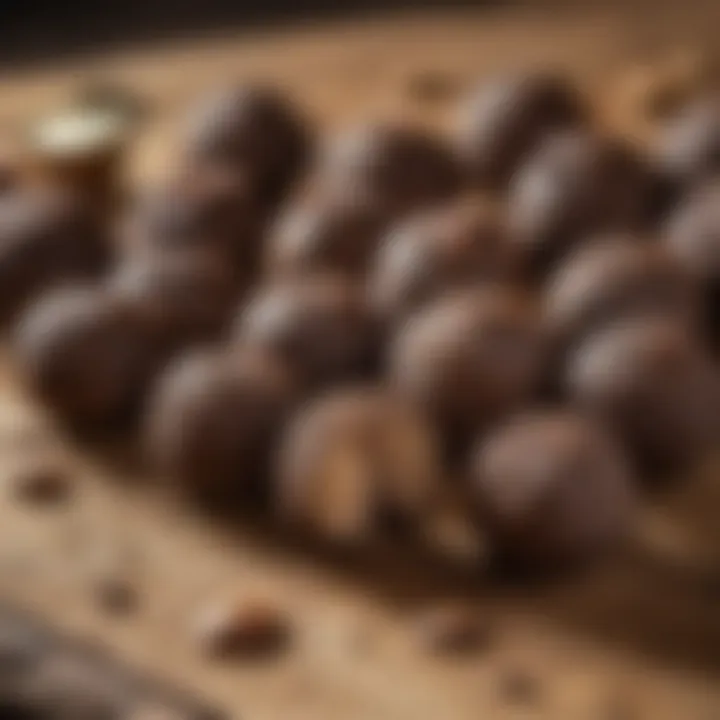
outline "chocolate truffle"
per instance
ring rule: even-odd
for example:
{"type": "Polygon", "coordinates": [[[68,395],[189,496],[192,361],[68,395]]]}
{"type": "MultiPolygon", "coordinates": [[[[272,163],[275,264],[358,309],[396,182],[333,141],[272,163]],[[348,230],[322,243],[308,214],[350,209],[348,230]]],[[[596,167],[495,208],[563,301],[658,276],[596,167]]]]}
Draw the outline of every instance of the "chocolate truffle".
{"type": "Polygon", "coordinates": [[[504,186],[529,153],[533,151],[544,137],[559,130],[565,130],[582,125],[585,119],[586,111],[579,94],[571,84],[562,78],[546,73],[535,73],[497,79],[480,85],[460,107],[455,140],[458,154],[473,181],[482,186],[495,188],[504,186]]]}
{"type": "Polygon", "coordinates": [[[669,476],[687,469],[700,460],[719,440],[720,380],[717,368],[694,337],[683,325],[667,320],[632,319],[590,337],[570,358],[566,376],[567,388],[573,401],[605,423],[627,447],[629,455],[648,476],[669,476]]]}
{"type": "Polygon", "coordinates": [[[221,90],[202,100],[191,114],[186,128],[185,139],[186,150],[191,162],[209,162],[223,166],[230,165],[243,170],[247,175],[257,201],[265,206],[274,204],[283,197],[302,172],[309,158],[311,139],[306,124],[293,104],[278,91],[266,86],[246,84],[221,90]]]}
{"type": "Polygon", "coordinates": [[[708,333],[716,345],[720,345],[720,184],[714,184],[699,188],[687,198],[670,219],[665,229],[665,241],[669,250],[699,283],[701,288],[704,319],[708,333]]]}
{"type": "Polygon", "coordinates": [[[717,176],[720,171],[720,97],[712,95],[690,104],[670,120],[661,133],[657,141],[654,155],[658,170],[677,192],[682,192],[685,188],[707,179],[717,176]]]}
{"type": "Polygon", "coordinates": [[[281,515],[299,526],[339,543],[362,543],[399,528],[408,529],[430,514],[442,481],[437,440],[427,422],[404,402],[378,389],[356,388],[337,392],[313,401],[296,415],[289,428],[281,448],[276,498],[281,515]]]}
{"type": "Polygon", "coordinates": [[[179,252],[160,252],[128,257],[115,271],[108,281],[108,290],[136,309],[146,322],[161,346],[169,351],[195,343],[216,341],[222,338],[234,314],[237,291],[233,269],[214,253],[198,250],[187,250],[179,252]]]}
{"type": "Polygon", "coordinates": [[[558,348],[565,348],[600,329],[621,320],[632,318],[670,317],[689,324],[695,320],[696,308],[695,284],[690,275],[664,247],[626,235],[614,235],[599,238],[572,253],[551,278],[544,299],[545,320],[558,348]]]}
{"type": "Polygon", "coordinates": [[[617,140],[580,132],[567,132],[547,138],[514,177],[509,190],[508,209],[511,241],[515,244],[527,277],[536,279],[541,278],[579,241],[593,234],[637,227],[644,221],[650,210],[650,181],[643,162],[630,148],[617,140]]]}
{"type": "Polygon", "coordinates": [[[37,294],[55,285],[95,277],[103,271],[108,260],[109,248],[96,217],[78,198],[55,190],[34,189],[13,191],[0,198],[0,321],[11,322],[37,294]]]}
{"type": "Polygon", "coordinates": [[[470,476],[475,505],[479,518],[488,528],[499,555],[527,569],[548,569],[589,560],[621,539],[626,531],[633,506],[633,484],[630,470],[619,448],[592,422],[568,411],[527,412],[514,418],[479,443],[471,461],[470,476]]]}
{"type": "Polygon", "coordinates": [[[524,293],[506,287],[492,287],[449,295],[431,304],[409,319],[393,340],[389,359],[391,383],[403,394],[427,410],[447,433],[452,445],[462,449],[466,441],[527,401],[532,395],[543,371],[545,344],[533,303],[524,293]]]}
{"type": "Polygon", "coordinates": [[[111,425],[126,418],[126,414],[137,407],[155,365],[153,347],[142,322],[129,307],[99,290],[75,287],[57,290],[44,296],[25,313],[18,325],[14,339],[14,346],[21,369],[33,392],[55,412],[78,426],[111,425]]]}
{"type": "Polygon", "coordinates": [[[316,181],[319,186],[367,196],[389,218],[444,201],[456,194],[461,186],[461,172],[450,150],[440,138],[423,129],[398,124],[377,122],[357,126],[335,137],[320,160],[316,181]]]}
{"type": "Polygon", "coordinates": [[[374,368],[377,345],[375,323],[368,310],[362,289],[342,276],[332,275],[310,275],[277,282],[260,288],[240,312],[235,329],[235,336],[240,343],[269,349],[283,357],[307,386],[313,388],[367,375],[374,368]]]}
{"type": "Polygon", "coordinates": [[[269,456],[276,436],[294,398],[294,383],[286,367],[272,355],[256,349],[236,348],[233,352],[195,351],[173,362],[160,380],[149,405],[146,434],[148,452],[157,469],[186,494],[202,502],[235,508],[265,495],[269,456]]]}
{"type": "Polygon", "coordinates": [[[266,268],[271,276],[289,276],[319,272],[332,272],[345,273],[350,277],[363,278],[376,247],[384,222],[378,207],[366,197],[354,194],[336,195],[304,198],[283,214],[269,235],[266,254],[266,268]]]}
{"type": "Polygon", "coordinates": [[[497,207],[477,199],[469,199],[433,210],[412,215],[391,228],[381,245],[370,281],[369,294],[373,307],[385,321],[399,322],[411,312],[448,291],[480,285],[489,281],[511,280],[515,268],[507,237],[504,217],[497,207]]]}
{"type": "Polygon", "coordinates": [[[235,268],[240,279],[249,281],[254,278],[261,252],[261,232],[262,222],[259,210],[250,195],[245,175],[236,171],[205,165],[199,165],[190,169],[185,169],[162,184],[142,194],[121,227],[121,242],[125,250],[133,253],[201,249],[216,252],[235,268]]]}

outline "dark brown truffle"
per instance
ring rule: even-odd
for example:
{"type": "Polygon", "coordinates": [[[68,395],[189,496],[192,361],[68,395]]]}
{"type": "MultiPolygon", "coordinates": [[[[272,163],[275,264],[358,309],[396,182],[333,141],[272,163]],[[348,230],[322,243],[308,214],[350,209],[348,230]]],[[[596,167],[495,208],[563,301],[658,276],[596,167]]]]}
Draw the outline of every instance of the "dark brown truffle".
{"type": "Polygon", "coordinates": [[[664,247],[629,236],[610,236],[600,238],[573,253],[551,278],[544,301],[545,318],[550,332],[560,348],[565,348],[600,329],[623,319],[662,317],[674,318],[689,325],[694,321],[697,310],[695,284],[691,276],[664,247]]]}
{"type": "Polygon", "coordinates": [[[369,293],[372,306],[386,322],[397,322],[426,303],[448,291],[480,285],[489,281],[501,281],[511,279],[515,270],[512,254],[508,244],[504,216],[496,206],[474,197],[435,210],[413,215],[391,228],[381,245],[370,281],[369,293]]]}
{"type": "Polygon", "coordinates": [[[294,418],[281,449],[277,496],[280,513],[295,524],[340,543],[360,543],[370,541],[389,529],[415,525],[430,513],[442,482],[437,439],[427,422],[402,401],[379,390],[354,389],[341,391],[314,401],[294,418]]]}
{"type": "Polygon", "coordinates": [[[684,326],[665,320],[636,319],[613,327],[590,338],[571,357],[567,373],[567,386],[573,400],[606,423],[626,446],[630,455],[647,475],[670,475],[684,470],[700,460],[718,439],[720,408],[720,379],[717,368],[684,326]]]}
{"type": "Polygon", "coordinates": [[[286,367],[270,354],[254,349],[238,348],[233,352],[194,352],[172,363],[161,379],[150,403],[146,429],[147,449],[158,470],[187,494],[203,502],[228,508],[240,506],[267,492],[266,480],[270,453],[277,433],[294,398],[293,381],[286,367]]]}
{"type": "Polygon", "coordinates": [[[569,82],[560,77],[545,73],[538,73],[502,78],[483,84],[461,105],[457,124],[456,145],[459,155],[474,182],[482,186],[496,187],[503,186],[542,139],[553,132],[580,126],[585,120],[586,110],[578,92],[569,82]]]}
{"type": "Polygon", "coordinates": [[[28,302],[42,291],[66,282],[96,277],[105,269],[109,253],[108,245],[95,216],[83,203],[73,196],[51,190],[34,189],[11,192],[0,198],[0,320],[7,322],[13,320],[28,302]]]}
{"type": "Polygon", "coordinates": [[[452,294],[434,303],[410,318],[393,342],[390,354],[390,381],[404,394],[425,408],[439,422],[454,444],[461,446],[471,437],[527,401],[532,395],[543,371],[545,343],[532,302],[524,293],[503,286],[452,294]]]}
{"type": "Polygon", "coordinates": [[[567,132],[547,138],[513,179],[510,187],[508,215],[511,225],[511,239],[515,243],[526,273],[531,278],[541,278],[579,241],[593,234],[636,227],[642,224],[650,211],[650,181],[644,164],[630,148],[619,141],[587,133],[567,132]]]}
{"type": "Polygon", "coordinates": [[[311,275],[289,279],[260,288],[241,310],[234,333],[240,343],[269,349],[283,357],[308,387],[315,388],[341,381],[365,376],[374,369],[377,346],[375,324],[367,308],[362,288],[341,276],[331,275],[311,275]]]}
{"type": "Polygon", "coordinates": [[[312,197],[302,200],[283,214],[269,235],[266,254],[266,267],[271,276],[290,276],[318,272],[335,272],[344,273],[351,277],[362,278],[374,253],[384,222],[378,207],[366,197],[353,194],[335,194],[330,196],[312,197]]]}
{"type": "Polygon", "coordinates": [[[273,204],[282,198],[302,172],[309,158],[311,139],[305,122],[291,102],[278,91],[265,86],[248,84],[222,90],[201,101],[189,118],[185,140],[187,153],[192,161],[209,162],[223,166],[231,165],[241,169],[246,173],[257,201],[263,205],[273,204]]]}
{"type": "Polygon", "coordinates": [[[324,156],[320,160],[317,183],[322,187],[337,189],[366,196],[390,218],[446,200],[459,191],[462,179],[460,170],[449,149],[440,138],[423,129],[391,123],[376,123],[358,126],[338,136],[330,143],[324,156]]]}
{"type": "Polygon", "coordinates": [[[715,344],[720,346],[720,184],[711,184],[696,191],[680,206],[665,228],[665,241],[669,250],[687,270],[700,284],[704,317],[706,329],[715,344]]]}
{"type": "Polygon", "coordinates": [[[121,227],[121,242],[125,250],[133,253],[200,249],[216,252],[237,269],[239,279],[249,281],[254,278],[261,253],[261,214],[250,193],[245,176],[233,170],[205,165],[196,165],[181,172],[161,185],[143,193],[121,227]]]}
{"type": "Polygon", "coordinates": [[[152,344],[140,319],[124,304],[97,290],[73,288],[56,291],[45,296],[28,310],[19,323],[14,340],[14,345],[21,368],[32,389],[50,408],[69,420],[82,426],[107,425],[121,420],[140,400],[156,361],[152,344]]]}
{"type": "Polygon", "coordinates": [[[563,412],[521,414],[479,444],[472,460],[470,474],[477,512],[490,531],[500,555],[529,568],[554,566],[586,560],[622,537],[630,517],[633,496],[631,475],[621,452],[599,428],[583,418],[563,412]]]}
{"type": "Polygon", "coordinates": [[[234,314],[237,291],[234,270],[218,256],[210,252],[185,250],[180,252],[160,252],[128,257],[108,280],[108,290],[136,309],[139,315],[143,317],[159,346],[169,351],[197,343],[216,341],[223,337],[234,314]]]}
{"type": "Polygon", "coordinates": [[[720,172],[720,98],[713,95],[690,104],[669,121],[659,137],[655,150],[655,158],[659,172],[675,191],[681,192],[686,188],[704,180],[714,177],[720,172]]]}

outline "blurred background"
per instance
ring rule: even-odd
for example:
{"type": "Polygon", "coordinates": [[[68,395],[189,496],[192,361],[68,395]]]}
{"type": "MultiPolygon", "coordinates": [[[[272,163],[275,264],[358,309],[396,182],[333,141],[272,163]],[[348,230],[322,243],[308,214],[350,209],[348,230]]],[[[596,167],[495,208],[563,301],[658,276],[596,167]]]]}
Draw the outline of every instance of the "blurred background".
{"type": "Polygon", "coordinates": [[[626,14],[639,13],[643,32],[651,32],[663,24],[664,16],[670,14],[677,29],[677,21],[690,20],[701,33],[717,4],[707,0],[678,3],[671,0],[634,0],[630,2],[601,2],[597,0],[531,0],[524,2],[509,2],[505,0],[266,0],[259,2],[244,0],[148,0],[109,0],[101,3],[86,0],[58,3],[51,0],[5,0],[0,6],[0,61],[24,64],[137,43],[146,43],[163,39],[243,31],[255,27],[311,22],[327,18],[359,17],[422,10],[520,10],[533,13],[554,12],[571,14],[583,8],[599,8],[605,11],[620,10],[626,14]]]}

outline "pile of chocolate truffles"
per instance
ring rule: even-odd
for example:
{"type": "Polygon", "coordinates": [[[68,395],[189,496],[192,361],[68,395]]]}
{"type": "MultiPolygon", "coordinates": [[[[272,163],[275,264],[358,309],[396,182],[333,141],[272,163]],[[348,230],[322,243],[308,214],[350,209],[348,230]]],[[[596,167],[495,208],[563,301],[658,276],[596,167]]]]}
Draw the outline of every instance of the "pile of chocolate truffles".
{"type": "Polygon", "coordinates": [[[459,513],[489,541],[495,557],[535,570],[581,564],[618,545],[630,530],[636,501],[660,482],[679,482],[718,448],[720,437],[720,169],[720,101],[706,97],[662,120],[655,139],[642,146],[605,129],[584,95],[562,76],[538,73],[484,81],[459,105],[456,122],[444,133],[395,122],[367,123],[320,143],[301,110],[279,91],[250,84],[203,100],[184,126],[177,173],[111,214],[96,212],[89,198],[56,185],[41,190],[19,181],[0,196],[0,315],[10,326],[17,365],[32,392],[67,424],[96,431],[136,428],[151,466],[179,493],[202,505],[265,513],[294,531],[337,546],[362,546],[390,537],[418,541],[451,497],[460,498],[459,513]]]}

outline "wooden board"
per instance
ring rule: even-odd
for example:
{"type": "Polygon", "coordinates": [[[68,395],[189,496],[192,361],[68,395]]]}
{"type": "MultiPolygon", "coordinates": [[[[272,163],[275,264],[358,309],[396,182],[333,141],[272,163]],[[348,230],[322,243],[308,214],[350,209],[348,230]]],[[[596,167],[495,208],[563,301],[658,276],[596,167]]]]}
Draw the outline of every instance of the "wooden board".
{"type": "MultiPolygon", "coordinates": [[[[475,720],[485,718],[611,719],[636,715],[611,714],[619,701],[637,707],[637,717],[658,720],[719,720],[720,620],[717,591],[690,580],[689,565],[697,556],[720,551],[720,482],[710,470],[656,503],[645,519],[667,559],[656,568],[626,557],[586,577],[533,591],[498,587],[395,558],[358,568],[295,551],[245,528],[219,530],[166,498],[139,470],[108,461],[108,455],[57,437],[38,409],[28,404],[9,369],[3,377],[0,410],[0,475],[9,481],[19,462],[48,448],[67,457],[77,479],[77,493],[65,509],[22,509],[8,492],[0,492],[0,593],[38,612],[59,627],[102,642],[133,664],[194,688],[238,717],[254,720],[475,720]],[[273,663],[212,664],[198,654],[191,633],[193,615],[207,600],[234,594],[270,597],[290,614],[296,631],[293,650],[273,663]],[[447,595],[469,597],[495,628],[495,639],[483,654],[451,662],[420,653],[410,623],[416,608],[447,595]],[[90,568],[106,553],[127,564],[140,590],[140,609],[128,618],[110,618],[94,603],[90,568]],[[541,681],[540,696],[528,706],[515,706],[502,698],[500,676],[512,667],[527,668],[541,681]]],[[[132,153],[131,176],[145,182],[167,170],[176,115],[202,90],[241,77],[262,77],[288,87],[325,129],[371,114],[397,112],[440,123],[448,116],[445,104],[420,103],[407,92],[409,78],[417,72],[442,72],[464,85],[488,72],[547,63],[562,66],[591,85],[601,83],[640,47],[697,38],[711,17],[684,14],[648,25],[646,15],[566,9],[554,13],[510,10],[450,16],[425,16],[225,38],[118,54],[83,63],[2,78],[0,118],[10,131],[64,98],[79,80],[107,75],[135,87],[156,103],[154,118],[132,153]]]]}

